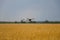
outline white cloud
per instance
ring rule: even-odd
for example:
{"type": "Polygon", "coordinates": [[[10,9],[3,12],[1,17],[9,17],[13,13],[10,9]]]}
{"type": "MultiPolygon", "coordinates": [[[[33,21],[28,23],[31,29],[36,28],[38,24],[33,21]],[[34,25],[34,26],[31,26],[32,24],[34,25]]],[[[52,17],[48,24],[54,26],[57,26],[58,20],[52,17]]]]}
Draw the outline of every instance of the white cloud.
{"type": "Polygon", "coordinates": [[[27,9],[21,12],[18,12],[16,13],[20,15],[20,17],[25,18],[35,18],[36,16],[34,11],[35,10],[27,9]]]}

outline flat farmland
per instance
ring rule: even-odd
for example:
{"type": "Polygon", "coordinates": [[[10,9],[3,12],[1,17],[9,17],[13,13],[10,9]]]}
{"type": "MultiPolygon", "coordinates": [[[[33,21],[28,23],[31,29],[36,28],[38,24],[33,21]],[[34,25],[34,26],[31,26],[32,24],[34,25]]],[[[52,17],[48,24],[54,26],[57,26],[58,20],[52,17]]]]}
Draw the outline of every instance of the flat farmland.
{"type": "Polygon", "coordinates": [[[60,40],[60,24],[0,24],[0,40],[60,40]]]}

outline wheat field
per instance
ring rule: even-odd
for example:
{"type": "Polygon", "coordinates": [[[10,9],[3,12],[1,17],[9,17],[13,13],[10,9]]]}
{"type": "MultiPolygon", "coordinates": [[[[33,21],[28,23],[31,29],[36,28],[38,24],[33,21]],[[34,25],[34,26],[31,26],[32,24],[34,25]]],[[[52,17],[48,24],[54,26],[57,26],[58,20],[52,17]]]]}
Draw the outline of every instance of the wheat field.
{"type": "Polygon", "coordinates": [[[0,24],[0,40],[60,40],[60,24],[0,24]]]}

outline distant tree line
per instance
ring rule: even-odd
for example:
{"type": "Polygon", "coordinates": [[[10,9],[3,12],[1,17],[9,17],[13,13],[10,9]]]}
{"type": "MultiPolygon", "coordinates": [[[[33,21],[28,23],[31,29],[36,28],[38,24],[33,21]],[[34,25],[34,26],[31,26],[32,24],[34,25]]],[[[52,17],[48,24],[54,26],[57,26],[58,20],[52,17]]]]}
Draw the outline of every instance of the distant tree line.
{"type": "Polygon", "coordinates": [[[26,22],[23,18],[20,22],[14,21],[16,22],[11,22],[7,21],[9,22],[5,21],[0,21],[0,23],[60,23],[60,21],[47,21],[49,20],[41,21],[33,21],[33,19],[27,18],[26,22]]]}

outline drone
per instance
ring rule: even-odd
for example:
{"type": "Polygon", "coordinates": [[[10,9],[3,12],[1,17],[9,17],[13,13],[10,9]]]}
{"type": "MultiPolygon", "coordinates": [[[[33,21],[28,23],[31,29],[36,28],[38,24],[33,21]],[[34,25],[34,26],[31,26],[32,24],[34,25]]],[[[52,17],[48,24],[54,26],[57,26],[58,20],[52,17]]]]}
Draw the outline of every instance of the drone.
{"type": "Polygon", "coordinates": [[[31,21],[35,18],[27,18],[28,23],[29,22],[33,22],[31,21]]]}

